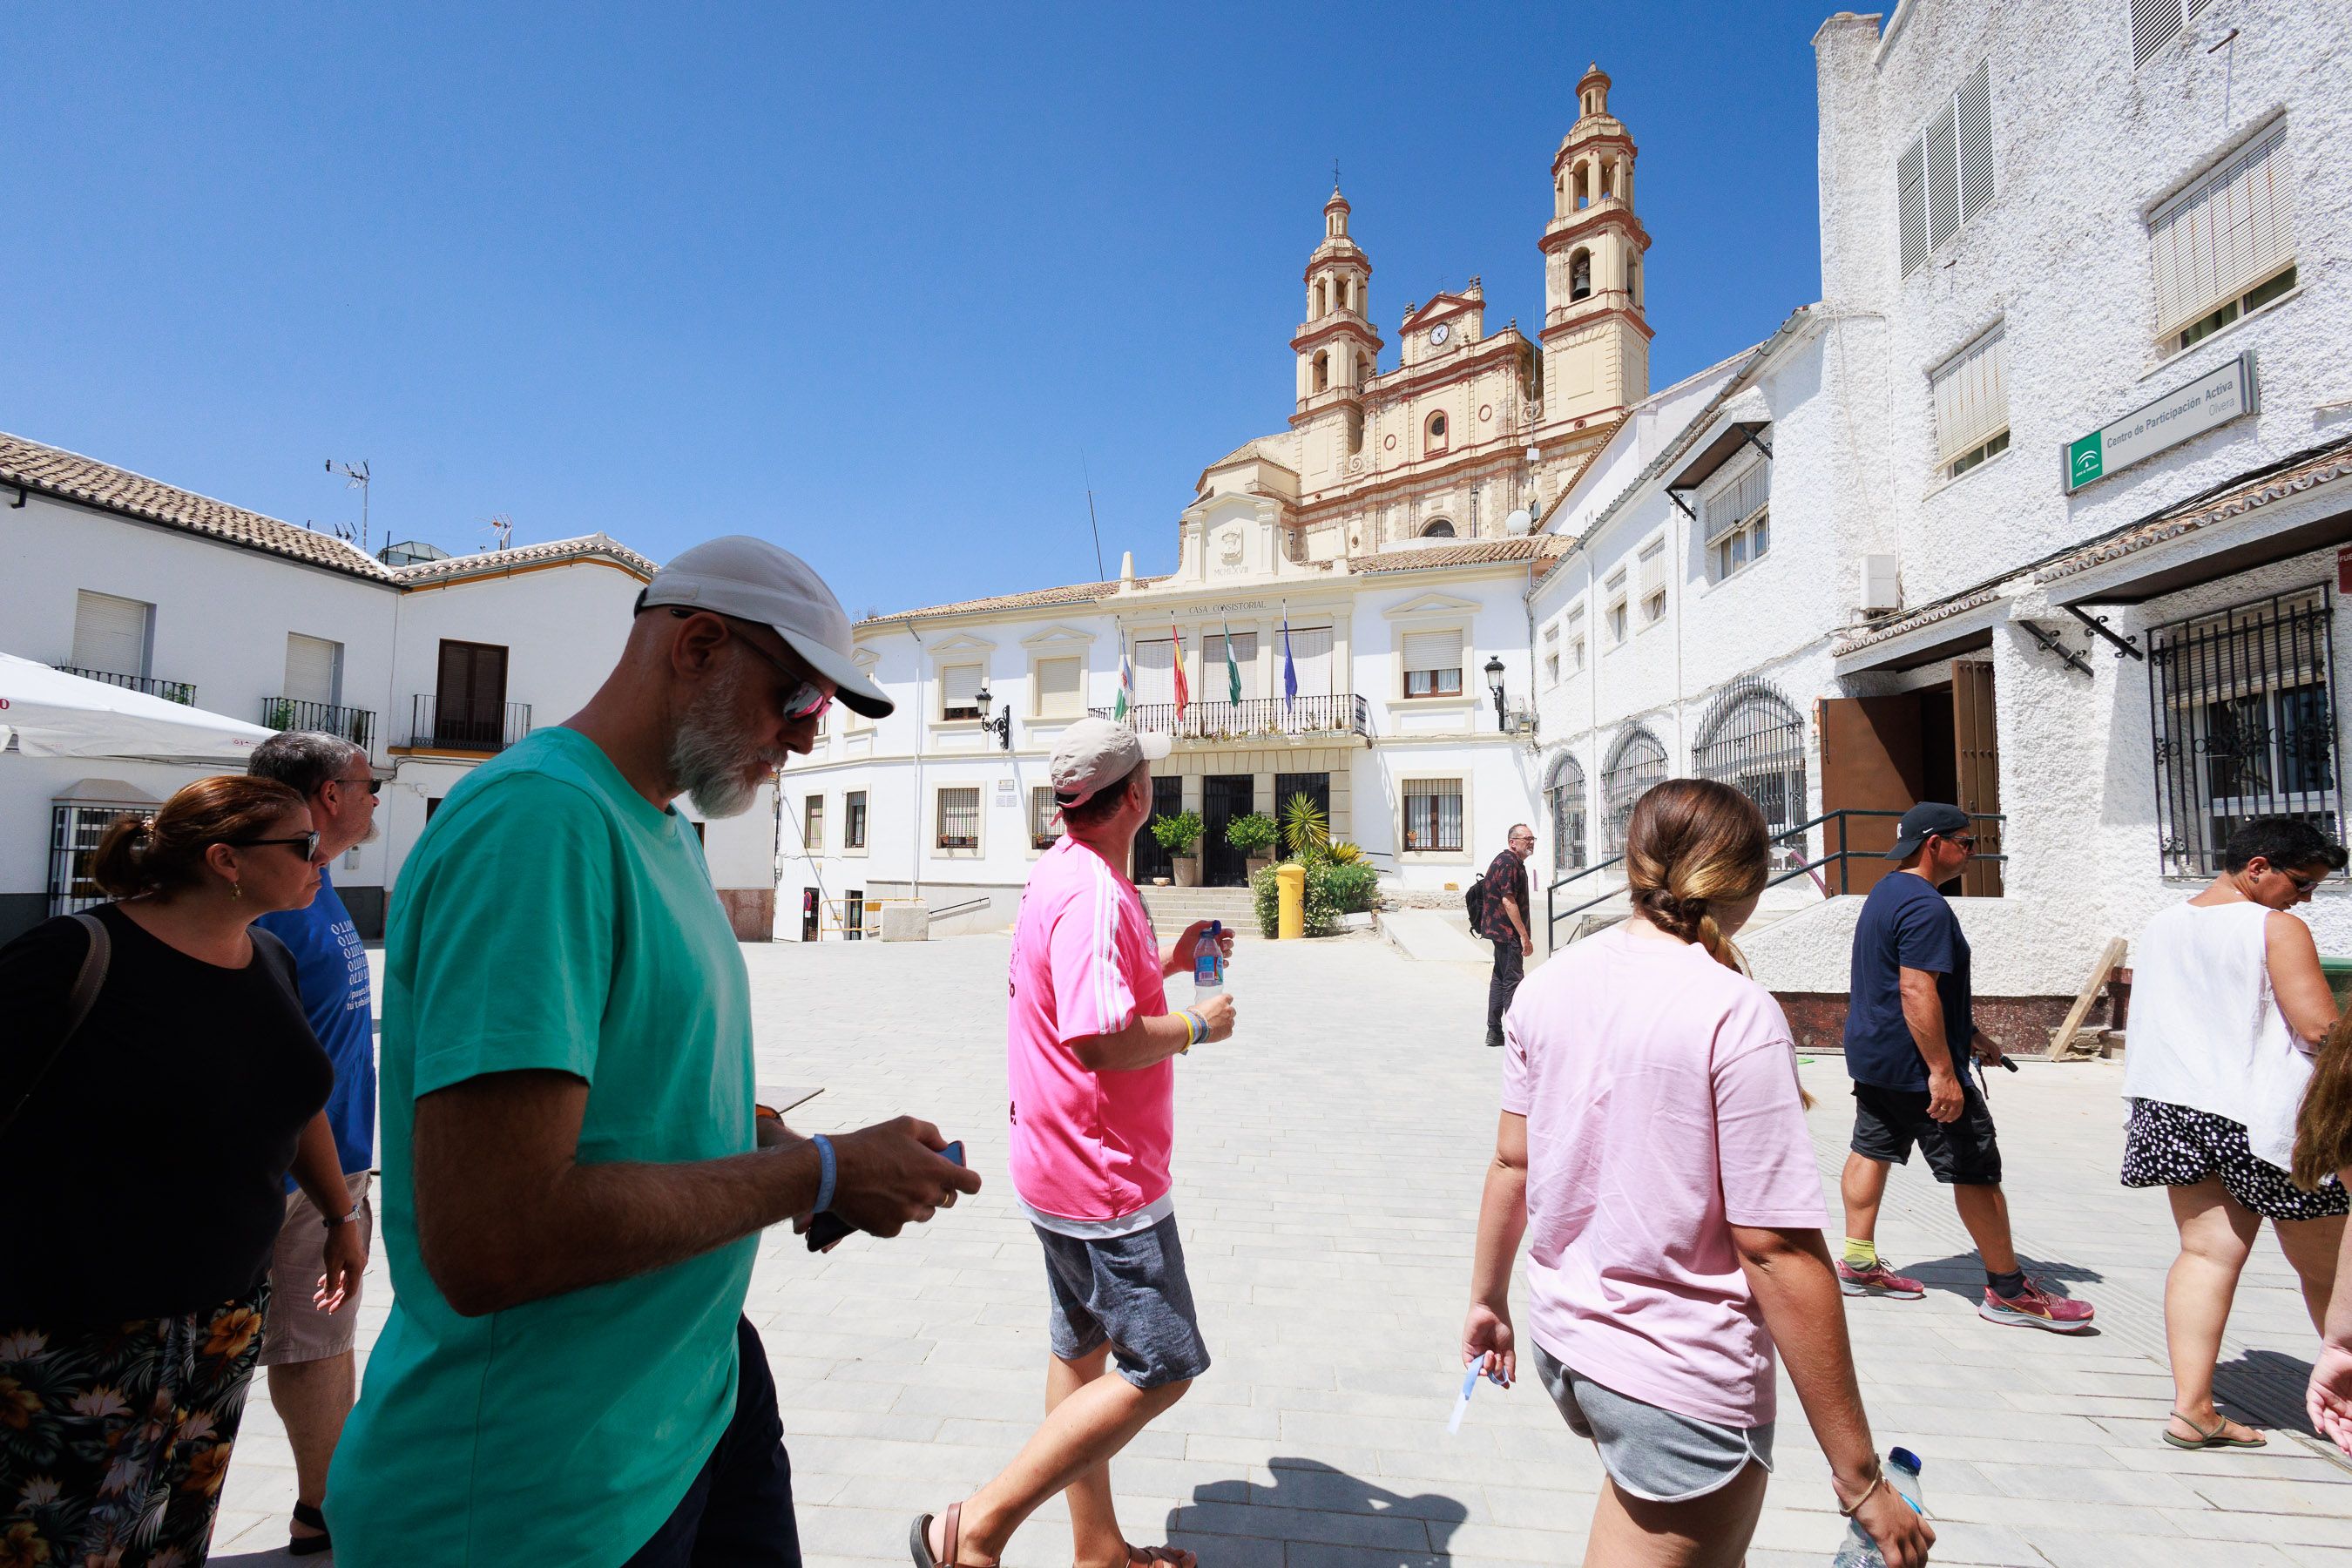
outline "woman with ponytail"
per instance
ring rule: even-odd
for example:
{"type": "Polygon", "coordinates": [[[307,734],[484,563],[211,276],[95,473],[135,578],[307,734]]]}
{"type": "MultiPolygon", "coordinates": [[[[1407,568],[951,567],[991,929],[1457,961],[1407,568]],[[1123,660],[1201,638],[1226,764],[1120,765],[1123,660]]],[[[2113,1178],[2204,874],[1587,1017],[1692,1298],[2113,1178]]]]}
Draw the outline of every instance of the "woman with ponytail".
{"type": "Polygon", "coordinates": [[[1775,1347],[1781,1352],[1830,1468],[1838,1510],[1860,1521],[1895,1568],[1925,1563],[1935,1532],[1885,1482],[1860,1400],[1837,1279],[1822,1236],[1826,1211],[1787,1022],[1770,994],[1747,976],[1732,939],[1755,909],[1769,873],[1769,829],[1754,803],[1721,783],[1678,778],[1644,794],[1629,821],[1624,865],[1634,913],[1623,924],[1569,947],[1526,980],[1507,1016],[1503,1110],[1480,1208],[1465,1360],[1507,1387],[1518,1370],[1508,1299],[1510,1268],[1527,1240],[1531,1360],[1571,1430],[1595,1443],[1608,1477],[1591,1523],[1585,1561],[1615,1564],[1736,1564],[1743,1560],[1762,1507],[1774,1442],[1775,1347]]]}
{"type": "MultiPolygon", "coordinates": [[[[291,955],[252,921],[262,913],[307,906],[319,886],[315,835],[301,796],[275,781],[238,776],[205,779],[182,790],[152,816],[118,820],[95,851],[91,876],[118,902],[48,921],[0,949],[0,989],[11,1015],[0,1038],[0,1508],[17,1562],[202,1563],[260,1340],[273,1247],[286,1213],[282,1184],[289,1170],[323,1213],[341,1216],[350,1205],[324,1107],[334,1076],[295,993],[291,955]]],[[[349,1216],[331,1223],[315,1300],[331,1310],[357,1282],[366,1257],[349,1216]]]]}

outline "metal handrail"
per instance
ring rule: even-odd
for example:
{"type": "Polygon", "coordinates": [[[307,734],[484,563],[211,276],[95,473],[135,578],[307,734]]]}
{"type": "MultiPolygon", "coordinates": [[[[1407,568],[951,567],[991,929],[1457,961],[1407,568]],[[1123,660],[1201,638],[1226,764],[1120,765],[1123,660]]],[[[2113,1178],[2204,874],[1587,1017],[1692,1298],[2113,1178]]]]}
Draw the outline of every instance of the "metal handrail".
{"type": "MultiPolygon", "coordinates": [[[[1901,818],[1903,811],[1874,808],[1839,808],[1770,836],[1769,843],[1788,847],[1792,839],[1799,863],[1767,879],[1765,889],[1810,875],[1824,897],[1845,895],[1849,890],[1847,863],[1854,859],[1880,859],[1884,851],[1851,848],[1847,837],[1848,817],[1901,818]],[[1805,858],[1804,836],[1816,828],[1824,828],[1834,820],[1839,847],[1815,859],[1805,858]],[[1821,870],[1834,865],[1839,886],[1832,896],[1821,870]]],[[[1622,854],[1559,879],[1547,887],[1547,947],[1556,948],[1558,923],[1618,896],[1622,885],[1562,910],[1558,908],[1558,889],[1622,861],[1622,854]]],[[[1971,855],[1972,862],[2006,864],[2006,853],[1989,851],[1971,855]]],[[[2004,824],[2007,816],[2001,813],[1970,813],[1969,821],[2004,824]]]]}
{"type": "Polygon", "coordinates": [[[195,700],[195,683],[123,674],[62,664],[51,667],[63,673],[157,697],[180,704],[193,706],[195,700]]]}
{"type": "Polygon", "coordinates": [[[980,897],[941,909],[928,910],[928,921],[932,922],[989,906],[993,900],[988,897],[980,897]]]}
{"type": "Polygon", "coordinates": [[[371,747],[376,716],[372,710],[278,696],[263,698],[261,723],[266,727],[281,731],[304,731],[323,732],[341,737],[364,749],[371,747]]]}
{"type": "MultiPolygon", "coordinates": [[[[1247,699],[1240,702],[1189,700],[1181,715],[1173,703],[1154,703],[1130,708],[1123,721],[1139,732],[1165,733],[1181,740],[1223,741],[1297,734],[1346,733],[1370,736],[1369,701],[1361,694],[1339,693],[1322,696],[1247,699]]],[[[1088,710],[1093,717],[1113,719],[1115,709],[1097,707],[1088,710]]]]}

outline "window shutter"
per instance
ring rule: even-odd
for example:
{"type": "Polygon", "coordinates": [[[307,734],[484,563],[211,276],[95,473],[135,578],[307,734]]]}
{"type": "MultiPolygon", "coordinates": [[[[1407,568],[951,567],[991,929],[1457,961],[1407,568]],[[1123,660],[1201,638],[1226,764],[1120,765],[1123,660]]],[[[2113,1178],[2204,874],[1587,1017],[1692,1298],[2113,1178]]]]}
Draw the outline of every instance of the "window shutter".
{"type": "Polygon", "coordinates": [[[2181,32],[2183,25],[2182,0],[2133,0],[2131,25],[2134,67],[2140,66],[2181,32]]]}
{"type": "Polygon", "coordinates": [[[1175,643],[1171,638],[1153,641],[1139,641],[1134,650],[1135,690],[1134,701],[1138,706],[1171,704],[1174,700],[1174,671],[1175,643]]]}
{"type": "Polygon", "coordinates": [[[1665,588],[1665,555],[1664,541],[1657,541],[1645,547],[1639,554],[1641,595],[1645,600],[1665,588]]]}
{"type": "Polygon", "coordinates": [[[1964,221],[1990,201],[1994,190],[1989,82],[1989,62],[1985,62],[1962,84],[1956,100],[1959,163],[1959,214],[1964,221]]]}
{"type": "Polygon", "coordinates": [[[1769,464],[1759,458],[1740,469],[1728,482],[1704,500],[1704,516],[1709,542],[1748,521],[1769,501],[1769,464]]]}
{"type": "Polygon", "coordinates": [[[1076,657],[1042,659],[1037,666],[1038,694],[1037,711],[1041,717],[1076,717],[1082,709],[1083,661],[1076,657]]]}
{"type": "Polygon", "coordinates": [[[1946,464],[1971,450],[2007,426],[2005,330],[1998,327],[1937,371],[1932,376],[1938,464],[1946,464]]]}
{"type": "Polygon", "coordinates": [[[1568,623],[1571,635],[1581,635],[1586,615],[1586,609],[1581,604],[1570,610],[1568,623]]]}
{"type": "Polygon", "coordinates": [[[2284,151],[2284,123],[2280,123],[2193,188],[2161,206],[2149,221],[2156,283],[2159,335],[2168,335],[2236,296],[2293,258],[2293,189],[2284,151]]]}
{"type": "Polygon", "coordinates": [[[1929,249],[1939,248],[1957,230],[1958,225],[1956,131],[1953,106],[1947,102],[1929,124],[1925,136],[1927,184],[1927,205],[1929,249]]]}
{"type": "MultiPolygon", "coordinates": [[[[1293,629],[1290,634],[1291,658],[1296,672],[1299,698],[1329,696],[1333,691],[1333,629],[1323,628],[1293,629]]],[[[1277,668],[1275,684],[1276,695],[1282,693],[1282,674],[1277,668]]]]}
{"type": "Polygon", "coordinates": [[[76,668],[141,678],[148,674],[148,637],[152,606],[146,603],[84,590],[78,593],[72,658],[76,668]]]}
{"type": "Polygon", "coordinates": [[[283,695],[289,700],[330,705],[336,703],[341,649],[339,643],[299,634],[289,634],[283,695]]]}
{"type": "Polygon", "coordinates": [[[982,686],[982,667],[975,665],[957,665],[944,668],[941,672],[941,679],[944,708],[950,709],[977,707],[977,693],[982,686]]]}
{"type": "Polygon", "coordinates": [[[1459,629],[1447,628],[1443,630],[1406,632],[1403,643],[1403,665],[1407,671],[1458,670],[1462,664],[1462,637],[1459,629]]]}
{"type": "Polygon", "coordinates": [[[1898,202],[1898,227],[1901,271],[1906,277],[1917,268],[1927,255],[1924,152],[1919,142],[1914,142],[1903,152],[1897,165],[1898,202]]]}

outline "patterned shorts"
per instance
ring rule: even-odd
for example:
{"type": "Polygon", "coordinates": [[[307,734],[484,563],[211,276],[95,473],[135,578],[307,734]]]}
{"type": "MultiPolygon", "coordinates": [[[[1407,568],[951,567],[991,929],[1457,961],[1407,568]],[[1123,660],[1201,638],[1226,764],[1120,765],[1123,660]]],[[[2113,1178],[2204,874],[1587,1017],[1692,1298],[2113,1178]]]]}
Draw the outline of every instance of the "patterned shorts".
{"type": "Polygon", "coordinates": [[[264,1282],[239,1299],[189,1314],[63,1330],[0,1321],[0,1563],[170,1568],[204,1563],[260,1341],[269,1287],[264,1282]]]}
{"type": "Polygon", "coordinates": [[[2286,1173],[2251,1153],[2244,1125],[2212,1113],[2151,1100],[2133,1098],[2121,1178],[2126,1186],[2193,1185],[2217,1174],[2230,1196],[2258,1215],[2275,1221],[2295,1221],[2344,1216],[2352,1209],[2352,1195],[2332,1176],[2314,1194],[2295,1188],[2286,1173]]]}

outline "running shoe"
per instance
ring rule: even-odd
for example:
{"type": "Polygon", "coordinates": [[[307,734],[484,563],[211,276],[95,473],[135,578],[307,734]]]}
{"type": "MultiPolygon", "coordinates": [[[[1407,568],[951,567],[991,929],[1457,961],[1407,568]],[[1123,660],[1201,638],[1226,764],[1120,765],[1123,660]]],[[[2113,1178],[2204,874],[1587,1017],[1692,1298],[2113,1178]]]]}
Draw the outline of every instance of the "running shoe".
{"type": "Polygon", "coordinates": [[[1924,1297],[1925,1289],[1921,1280],[1895,1274],[1880,1259],[1866,1268],[1857,1269],[1839,1258],[1837,1262],[1837,1273],[1843,1294],[1853,1297],[1873,1296],[1901,1300],[1916,1300],[1924,1297]]]}
{"type": "Polygon", "coordinates": [[[2002,1298],[1988,1286],[1979,1308],[1979,1316],[1993,1323],[2032,1327],[2055,1332],[2073,1333],[2090,1326],[2095,1310],[2089,1302],[2051,1293],[2030,1276],[2021,1293],[2013,1298],[2002,1298]]]}

